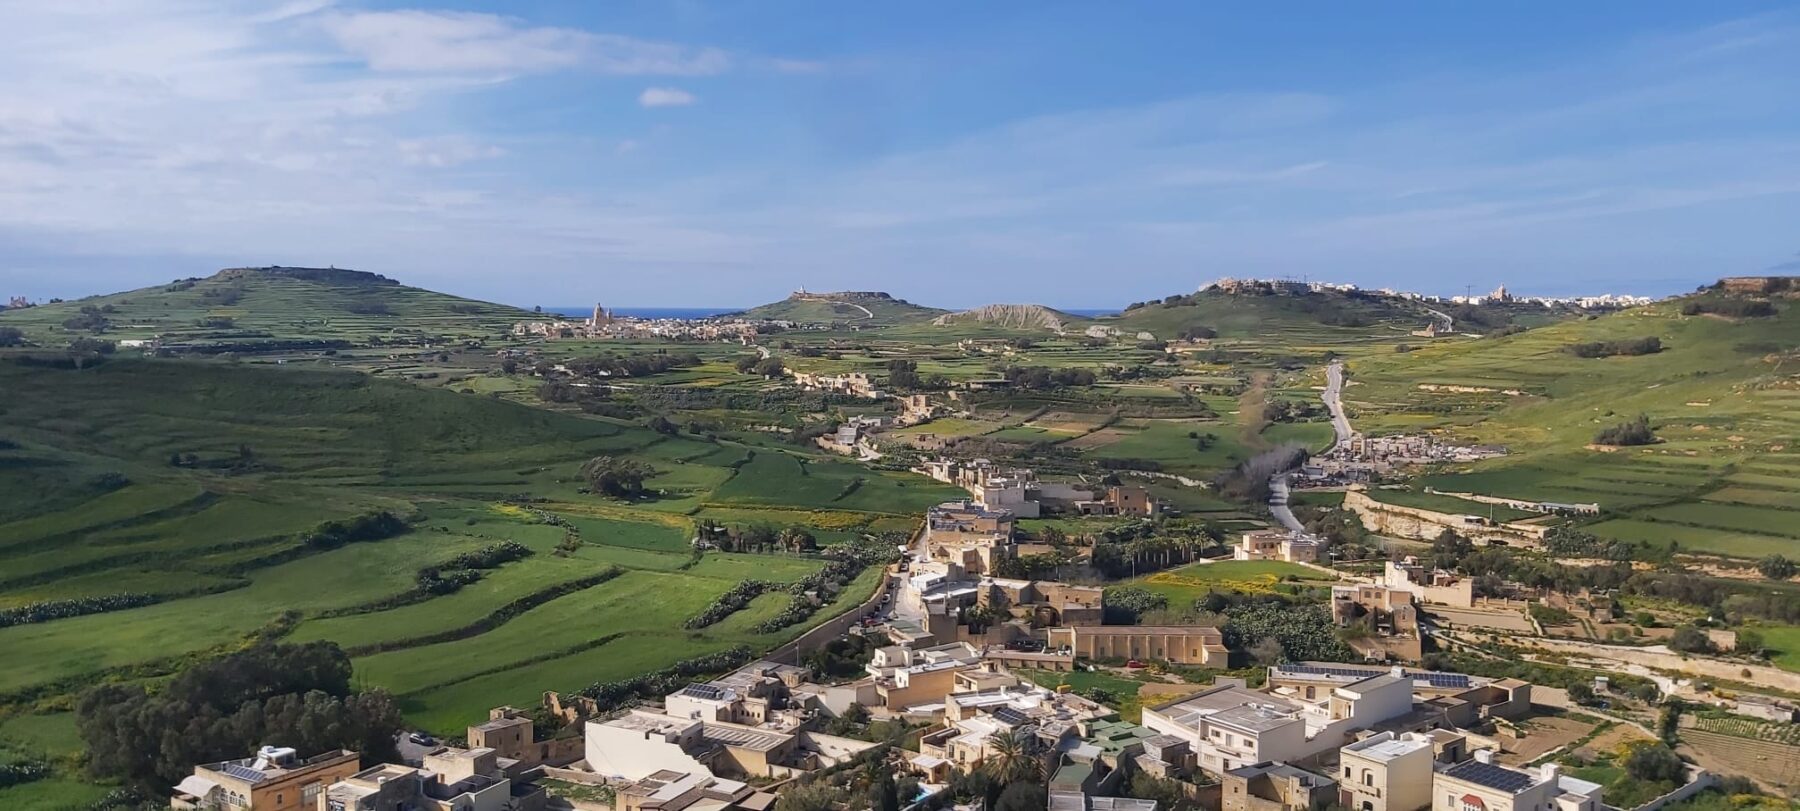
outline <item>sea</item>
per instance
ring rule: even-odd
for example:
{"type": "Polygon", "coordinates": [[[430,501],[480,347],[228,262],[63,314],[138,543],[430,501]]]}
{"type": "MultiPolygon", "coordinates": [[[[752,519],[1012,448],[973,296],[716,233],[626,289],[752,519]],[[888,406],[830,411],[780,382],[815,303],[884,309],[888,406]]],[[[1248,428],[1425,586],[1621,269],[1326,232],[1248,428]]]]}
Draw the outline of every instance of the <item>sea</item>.
{"type": "MultiPolygon", "coordinates": [[[[617,307],[609,310],[616,316],[650,319],[681,319],[692,320],[708,318],[750,309],[746,307],[617,307]]],[[[1093,318],[1116,315],[1122,311],[1117,308],[1095,309],[1056,308],[1063,312],[1083,318],[1093,318]]],[[[592,306],[586,307],[546,307],[544,312],[570,317],[584,318],[592,314],[592,306]]]]}

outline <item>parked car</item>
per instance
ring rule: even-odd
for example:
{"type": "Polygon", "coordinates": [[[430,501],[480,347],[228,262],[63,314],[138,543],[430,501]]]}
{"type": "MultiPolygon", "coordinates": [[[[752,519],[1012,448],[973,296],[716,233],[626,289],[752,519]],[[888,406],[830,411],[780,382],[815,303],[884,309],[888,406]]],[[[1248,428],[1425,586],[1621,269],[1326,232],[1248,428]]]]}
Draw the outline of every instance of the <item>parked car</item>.
{"type": "Polygon", "coordinates": [[[410,743],[421,746],[431,746],[436,745],[437,741],[431,736],[424,733],[415,732],[407,735],[407,739],[410,743]]]}
{"type": "Polygon", "coordinates": [[[1125,667],[1132,669],[1137,669],[1145,667],[1145,664],[1141,661],[1133,659],[1126,662],[1125,667]]]}

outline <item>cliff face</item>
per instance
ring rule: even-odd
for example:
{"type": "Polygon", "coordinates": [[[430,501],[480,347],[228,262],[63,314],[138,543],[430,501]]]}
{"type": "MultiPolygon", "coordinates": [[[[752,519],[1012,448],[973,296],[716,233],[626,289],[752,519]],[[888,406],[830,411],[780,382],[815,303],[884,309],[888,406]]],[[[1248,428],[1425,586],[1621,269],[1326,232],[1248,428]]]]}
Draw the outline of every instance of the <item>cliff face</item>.
{"type": "Polygon", "coordinates": [[[944,315],[934,319],[934,325],[945,326],[961,323],[984,323],[1004,328],[1021,329],[1040,329],[1061,333],[1067,325],[1068,316],[1042,305],[1020,304],[993,304],[973,309],[944,315]]]}

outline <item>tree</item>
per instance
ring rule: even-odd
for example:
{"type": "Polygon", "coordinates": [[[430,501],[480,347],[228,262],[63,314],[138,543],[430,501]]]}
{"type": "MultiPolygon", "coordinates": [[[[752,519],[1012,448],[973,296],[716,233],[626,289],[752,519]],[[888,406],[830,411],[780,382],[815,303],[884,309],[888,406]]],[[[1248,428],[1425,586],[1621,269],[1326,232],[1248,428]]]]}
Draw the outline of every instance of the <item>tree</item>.
{"type": "Polygon", "coordinates": [[[892,771],[883,770],[874,785],[871,794],[871,801],[872,811],[900,811],[901,806],[897,787],[892,771]]]}
{"type": "Polygon", "coordinates": [[[1007,784],[994,804],[993,811],[1046,811],[1048,797],[1047,789],[1042,783],[1021,781],[1007,784]]]}
{"type": "Polygon", "coordinates": [[[583,465],[580,472],[583,478],[588,481],[593,492],[616,498],[629,498],[642,495],[644,491],[644,481],[655,474],[654,469],[639,461],[608,456],[596,456],[583,465]]]}
{"type": "Polygon", "coordinates": [[[1736,653],[1752,656],[1763,656],[1766,647],[1764,639],[1760,632],[1752,628],[1745,628],[1737,632],[1734,648],[1736,653]]]}
{"type": "Polygon", "coordinates": [[[1667,644],[1670,649],[1684,653],[1717,653],[1716,647],[1709,637],[1700,629],[1690,625],[1678,628],[1670,638],[1667,644]]]}
{"type": "Polygon", "coordinates": [[[656,433],[668,436],[673,436],[679,433],[679,427],[673,422],[666,417],[657,414],[646,421],[646,427],[656,433]]]}
{"type": "MultiPolygon", "coordinates": [[[[992,753],[984,765],[991,777],[1010,786],[1039,780],[1042,776],[1042,763],[1030,749],[1030,740],[1009,729],[997,733],[989,738],[988,746],[992,753]]],[[[1040,786],[1038,790],[1040,797],[1038,808],[1043,808],[1042,797],[1045,790],[1040,786]]]]}
{"type": "Polygon", "coordinates": [[[785,371],[784,365],[780,358],[772,356],[756,362],[753,367],[755,374],[768,378],[780,377],[785,371]]]}
{"type": "Polygon", "coordinates": [[[1634,420],[1605,428],[1595,436],[1594,444],[1608,446],[1637,446],[1653,444],[1658,440],[1648,422],[1647,416],[1641,415],[1634,420]]]}
{"type": "Polygon", "coordinates": [[[1593,703],[1596,697],[1594,691],[1591,686],[1584,682],[1579,682],[1568,685],[1567,694],[1570,700],[1579,705],[1587,705],[1593,703]]]}
{"type": "Polygon", "coordinates": [[[916,389],[921,387],[922,381],[917,372],[917,364],[914,360],[900,359],[894,359],[888,363],[888,380],[890,387],[900,389],[916,389]]]}
{"type": "Polygon", "coordinates": [[[783,792],[774,807],[775,811],[832,811],[838,799],[836,791],[827,783],[819,782],[794,786],[783,792]]]}
{"type": "Polygon", "coordinates": [[[1635,779],[1650,782],[1667,782],[1680,783],[1685,781],[1686,765],[1672,749],[1662,743],[1644,743],[1632,747],[1625,757],[1623,764],[1628,774],[1635,779]]]}
{"type": "Polygon", "coordinates": [[[0,327],[0,347],[9,347],[22,345],[24,342],[24,336],[22,331],[14,327],[0,327]]]}
{"type": "Polygon", "coordinates": [[[1777,554],[1764,558],[1757,563],[1757,570],[1765,577],[1772,580],[1787,580],[1793,578],[1800,568],[1795,563],[1784,556],[1777,554]]]}

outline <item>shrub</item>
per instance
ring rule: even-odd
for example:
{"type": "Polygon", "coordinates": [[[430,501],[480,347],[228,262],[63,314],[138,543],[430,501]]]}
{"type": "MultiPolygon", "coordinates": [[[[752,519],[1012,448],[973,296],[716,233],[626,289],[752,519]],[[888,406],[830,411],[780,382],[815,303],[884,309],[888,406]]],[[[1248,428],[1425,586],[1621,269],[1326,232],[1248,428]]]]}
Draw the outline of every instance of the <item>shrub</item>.
{"type": "Polygon", "coordinates": [[[1618,446],[1637,446],[1653,444],[1658,440],[1649,425],[1647,416],[1641,415],[1631,421],[1603,429],[1595,436],[1594,443],[1599,445],[1618,446]]]}

